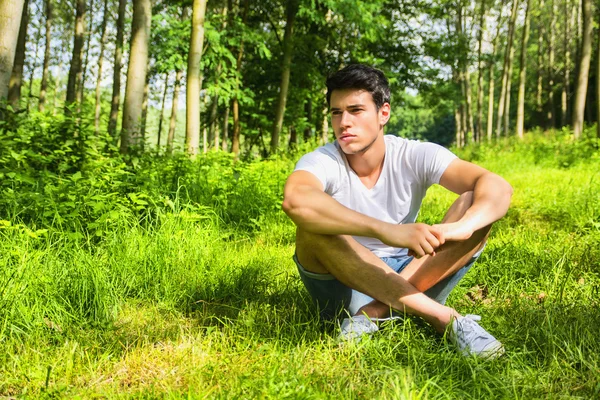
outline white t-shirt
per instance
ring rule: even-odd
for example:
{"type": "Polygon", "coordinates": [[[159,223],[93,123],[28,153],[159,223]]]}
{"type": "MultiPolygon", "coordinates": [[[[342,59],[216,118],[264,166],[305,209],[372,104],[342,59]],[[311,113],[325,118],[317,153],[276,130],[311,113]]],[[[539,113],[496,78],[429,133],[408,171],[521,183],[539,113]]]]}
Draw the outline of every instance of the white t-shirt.
{"type": "MultiPolygon", "coordinates": [[[[336,142],[327,144],[303,156],[294,169],[307,171],[315,175],[322,182],[325,192],[346,207],[379,220],[395,224],[414,223],[427,190],[432,185],[439,182],[442,175],[450,163],[457,158],[452,152],[437,144],[405,139],[391,135],[385,135],[385,156],[381,175],[373,188],[367,189],[356,174],[350,167],[346,158],[336,142]]],[[[354,236],[355,239],[379,257],[396,256],[406,254],[408,250],[391,247],[374,238],[354,236]]]]}

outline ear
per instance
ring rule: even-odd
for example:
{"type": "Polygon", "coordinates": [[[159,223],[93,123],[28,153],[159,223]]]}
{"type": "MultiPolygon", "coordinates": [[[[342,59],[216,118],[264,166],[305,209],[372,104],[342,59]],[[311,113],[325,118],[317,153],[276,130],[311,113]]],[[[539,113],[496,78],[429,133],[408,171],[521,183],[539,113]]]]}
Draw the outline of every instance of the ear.
{"type": "Polygon", "coordinates": [[[385,126],[389,120],[391,115],[391,107],[389,103],[384,103],[379,110],[379,121],[380,125],[385,126]]]}

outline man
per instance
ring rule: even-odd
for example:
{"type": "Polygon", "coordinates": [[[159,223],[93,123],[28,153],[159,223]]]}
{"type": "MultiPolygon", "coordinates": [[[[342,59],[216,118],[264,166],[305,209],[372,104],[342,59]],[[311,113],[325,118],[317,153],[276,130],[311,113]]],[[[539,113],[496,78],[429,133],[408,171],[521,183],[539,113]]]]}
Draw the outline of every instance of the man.
{"type": "Polygon", "coordinates": [[[389,83],[381,71],[364,65],[350,65],[327,79],[327,95],[336,141],[302,157],[285,184],[283,209],[297,226],[295,261],[304,284],[325,317],[333,317],[341,307],[352,315],[342,322],[342,340],[378,330],[374,321],[389,317],[391,309],[420,316],[441,333],[446,332],[462,353],[488,357],[500,355],[504,350],[500,342],[478,325],[473,316],[463,316],[444,304],[447,296],[477,258],[484,246],[492,223],[503,217],[509,206],[512,188],[504,179],[478,166],[461,160],[441,146],[384,135],[384,127],[391,116],[389,83]],[[436,183],[460,195],[439,225],[416,224],[415,220],[428,187],[436,183]]]}

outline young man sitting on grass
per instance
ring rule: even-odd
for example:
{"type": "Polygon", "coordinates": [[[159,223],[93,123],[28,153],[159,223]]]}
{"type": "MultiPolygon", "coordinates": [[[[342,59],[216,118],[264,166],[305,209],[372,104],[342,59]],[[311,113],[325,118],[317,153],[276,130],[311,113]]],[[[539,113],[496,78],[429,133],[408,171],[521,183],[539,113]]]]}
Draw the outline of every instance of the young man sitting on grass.
{"type": "Polygon", "coordinates": [[[450,292],[473,264],[483,249],[492,224],[507,213],[513,189],[503,178],[471,163],[459,159],[447,149],[432,143],[423,143],[384,134],[384,128],[390,117],[390,91],[387,79],[381,71],[364,65],[350,65],[327,79],[327,95],[336,141],[303,156],[285,184],[283,209],[297,226],[295,261],[302,280],[325,318],[334,317],[343,308],[351,315],[341,323],[341,339],[349,339],[377,331],[376,321],[390,317],[391,309],[416,315],[427,321],[440,333],[447,333],[461,353],[489,357],[500,355],[504,350],[502,344],[475,322],[475,316],[463,316],[444,304],[450,292]],[[439,224],[431,226],[415,222],[426,191],[432,184],[438,184],[459,195],[439,224]]]}

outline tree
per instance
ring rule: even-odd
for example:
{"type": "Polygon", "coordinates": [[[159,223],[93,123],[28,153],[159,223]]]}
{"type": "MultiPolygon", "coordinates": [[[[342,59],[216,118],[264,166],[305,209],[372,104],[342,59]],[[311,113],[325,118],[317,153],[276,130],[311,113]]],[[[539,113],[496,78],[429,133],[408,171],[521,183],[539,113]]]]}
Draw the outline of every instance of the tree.
{"type": "Polygon", "coordinates": [[[117,28],[114,59],[113,80],[113,84],[111,102],[111,108],[108,127],[108,132],[112,137],[116,138],[116,131],[119,108],[120,103],[121,79],[122,58],[123,52],[124,25],[126,6],[126,0],[119,0],[118,7],[117,28]]]}
{"type": "Polygon", "coordinates": [[[199,145],[200,121],[200,93],[202,76],[200,68],[204,36],[204,22],[206,7],[206,0],[193,0],[192,23],[192,32],[190,42],[190,47],[188,57],[187,79],[186,92],[186,152],[192,157],[197,156],[199,145]]]}
{"type": "Polygon", "coordinates": [[[21,96],[21,89],[23,77],[23,70],[25,58],[25,52],[27,32],[28,22],[29,18],[28,7],[29,0],[25,0],[23,8],[15,56],[14,57],[14,62],[9,84],[8,97],[8,101],[11,105],[13,109],[18,109],[21,96]]]}
{"type": "Polygon", "coordinates": [[[120,149],[121,153],[128,153],[130,149],[139,147],[142,128],[142,107],[144,99],[144,92],[146,81],[151,19],[151,0],[134,0],[129,62],[128,67],[126,89],[123,110],[123,114],[120,149]]]}
{"type": "Polygon", "coordinates": [[[517,14],[518,4],[518,0],[513,0],[511,16],[509,20],[507,43],[504,58],[501,87],[500,97],[498,105],[497,120],[496,137],[500,137],[502,130],[506,105],[507,91],[509,84],[510,77],[509,73],[512,69],[513,45],[514,30],[517,14]]]}
{"type": "Polygon", "coordinates": [[[19,33],[19,29],[23,14],[24,0],[2,0],[0,3],[0,102],[7,98],[10,78],[11,77],[19,33]]]}
{"type": "Polygon", "coordinates": [[[283,44],[283,52],[280,90],[275,112],[275,120],[274,118],[271,140],[271,153],[276,153],[279,145],[279,137],[283,122],[290,78],[292,53],[293,35],[293,27],[299,5],[298,0],[288,0],[286,4],[286,25],[283,44]]]}
{"type": "Polygon", "coordinates": [[[104,0],[104,4],[103,9],[104,9],[102,22],[101,27],[100,50],[98,58],[98,64],[96,84],[95,93],[95,106],[94,121],[95,133],[98,134],[99,129],[99,125],[101,106],[101,86],[102,74],[104,58],[104,54],[107,32],[107,24],[109,12],[109,7],[108,0],[104,0]]]}
{"type": "Polygon", "coordinates": [[[483,77],[484,73],[483,68],[482,50],[483,44],[483,34],[485,30],[485,16],[486,18],[485,0],[481,0],[481,6],[478,35],[478,73],[477,96],[477,113],[476,122],[475,141],[481,141],[483,128],[482,124],[483,108],[483,77]]]}
{"type": "Polygon", "coordinates": [[[51,44],[52,19],[53,9],[52,4],[52,0],[46,0],[46,21],[45,44],[42,78],[40,90],[38,107],[40,112],[43,112],[45,108],[46,94],[48,83],[49,67],[51,44]]]}
{"type": "Polygon", "coordinates": [[[591,0],[582,0],[583,28],[582,46],[580,56],[575,99],[573,110],[572,123],[574,136],[577,140],[581,136],[583,125],[587,90],[592,44],[592,31],[593,27],[592,18],[592,7],[591,0]]]}
{"type": "Polygon", "coordinates": [[[67,114],[69,111],[69,107],[75,102],[78,91],[77,82],[82,70],[82,53],[84,45],[85,17],[85,0],[77,0],[76,7],[76,16],[73,51],[70,66],[67,87],[67,95],[65,105],[67,114]]]}
{"type": "Polygon", "coordinates": [[[519,138],[523,138],[525,93],[526,75],[526,64],[527,60],[526,56],[528,39],[529,38],[530,8],[530,0],[526,0],[526,11],[522,37],[520,61],[519,81],[518,98],[517,114],[516,133],[519,138]]]}

